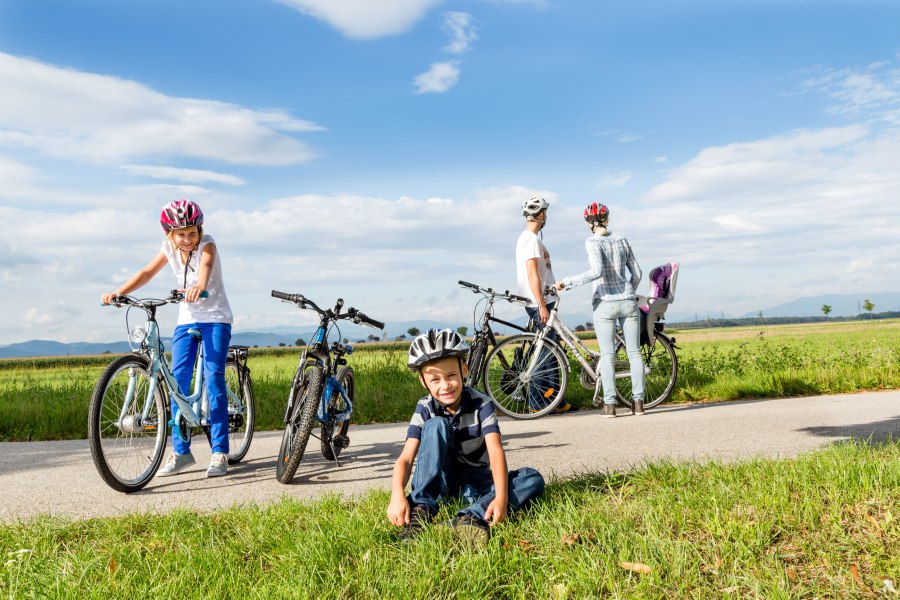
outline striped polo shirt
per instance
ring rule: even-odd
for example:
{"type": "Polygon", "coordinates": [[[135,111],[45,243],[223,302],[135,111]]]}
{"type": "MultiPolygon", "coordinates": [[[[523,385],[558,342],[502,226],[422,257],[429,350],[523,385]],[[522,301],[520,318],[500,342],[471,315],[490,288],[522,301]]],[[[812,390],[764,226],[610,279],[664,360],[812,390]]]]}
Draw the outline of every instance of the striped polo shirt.
{"type": "Polygon", "coordinates": [[[460,465],[481,468],[489,468],[490,464],[484,438],[486,434],[494,432],[500,433],[498,421],[493,403],[489,397],[469,387],[464,387],[460,405],[455,415],[450,415],[437,400],[430,395],[419,400],[407,431],[407,438],[421,439],[422,428],[426,421],[436,416],[448,417],[454,433],[452,442],[456,460],[460,465]]]}

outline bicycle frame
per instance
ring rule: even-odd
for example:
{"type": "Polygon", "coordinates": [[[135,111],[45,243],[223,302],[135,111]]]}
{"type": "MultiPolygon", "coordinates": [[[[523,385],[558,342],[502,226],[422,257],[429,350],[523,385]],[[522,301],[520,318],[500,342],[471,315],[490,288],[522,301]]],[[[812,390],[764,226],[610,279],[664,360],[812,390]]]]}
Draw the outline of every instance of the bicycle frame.
{"type": "MultiPolygon", "coordinates": [[[[536,333],[535,350],[527,368],[522,374],[523,380],[529,381],[542,350],[545,344],[555,344],[570,352],[580,364],[585,373],[595,380],[599,380],[599,371],[594,369],[593,363],[599,359],[600,354],[589,349],[570,327],[558,317],[559,299],[550,312],[550,316],[544,328],[536,333]],[[546,339],[551,330],[557,333],[560,341],[556,342],[546,339]]],[[[619,379],[631,377],[629,373],[617,371],[615,377],[619,379]]],[[[623,342],[617,331],[614,340],[614,347],[623,342]]],[[[571,373],[571,367],[567,362],[565,366],[567,373],[571,373]]]]}
{"type": "MultiPolygon", "coordinates": [[[[327,317],[322,317],[322,321],[311,342],[304,350],[301,355],[298,367],[298,376],[303,377],[307,368],[314,365],[321,366],[326,377],[322,395],[319,401],[319,408],[317,412],[317,420],[324,424],[331,422],[331,416],[327,410],[327,403],[336,390],[346,403],[346,409],[334,414],[334,423],[349,420],[353,410],[353,403],[347,391],[336,377],[336,366],[347,363],[342,358],[343,354],[352,354],[352,347],[336,343],[330,350],[327,344],[326,334],[328,322],[327,317]],[[336,355],[333,360],[332,351],[336,355]]],[[[290,399],[285,413],[284,422],[288,423],[293,409],[290,399]]]]}

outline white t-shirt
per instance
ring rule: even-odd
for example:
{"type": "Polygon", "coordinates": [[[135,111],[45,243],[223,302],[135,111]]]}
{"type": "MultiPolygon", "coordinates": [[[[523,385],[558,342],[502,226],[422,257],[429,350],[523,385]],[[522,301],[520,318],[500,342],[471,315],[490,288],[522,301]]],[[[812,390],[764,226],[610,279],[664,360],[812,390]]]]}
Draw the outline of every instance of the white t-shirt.
{"type": "MultiPolygon", "coordinates": [[[[526,265],[526,261],[533,258],[537,258],[537,270],[542,289],[553,285],[556,280],[552,272],[550,256],[548,251],[538,236],[538,235],[526,229],[519,237],[516,247],[517,294],[532,299],[530,306],[537,306],[537,302],[531,289],[529,282],[526,265]]],[[[545,296],[545,302],[551,301],[553,297],[545,296]]]]}
{"type": "MultiPolygon", "coordinates": [[[[218,248],[216,247],[214,260],[208,280],[206,290],[209,296],[192,303],[181,301],[177,325],[197,323],[232,323],[233,317],[225,292],[218,248]]],[[[210,235],[204,235],[197,247],[190,255],[187,268],[181,257],[181,252],[175,249],[167,236],[163,241],[161,250],[165,255],[177,281],[177,289],[189,287],[197,284],[200,257],[205,244],[216,243],[210,235]]]]}

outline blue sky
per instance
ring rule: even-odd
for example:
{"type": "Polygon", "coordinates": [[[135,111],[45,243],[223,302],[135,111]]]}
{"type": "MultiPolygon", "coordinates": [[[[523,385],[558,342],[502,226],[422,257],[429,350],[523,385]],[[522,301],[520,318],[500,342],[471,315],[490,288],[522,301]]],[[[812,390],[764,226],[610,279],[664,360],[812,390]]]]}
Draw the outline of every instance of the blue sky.
{"type": "MultiPolygon", "coordinates": [[[[161,242],[158,207],[183,195],[200,203],[219,246],[238,331],[309,323],[311,319],[268,297],[272,288],[301,293],[327,304],[337,296],[386,321],[438,320],[470,325],[474,297],[455,286],[459,278],[499,288],[514,288],[514,243],[522,224],[520,202],[536,193],[552,202],[545,237],[559,278],[585,269],[583,206],[598,199],[612,207],[612,228],[628,236],[645,271],[671,259],[683,263],[673,315],[742,315],[802,296],[900,291],[900,246],[896,242],[900,177],[900,4],[887,1],[624,2],[541,0],[288,0],[155,2],[0,0],[0,344],[37,339],[112,341],[122,338],[122,315],[98,306],[99,294],[113,289],[154,255],[161,242]]],[[[565,296],[562,311],[574,319],[588,316],[589,286],[565,296]]],[[[145,290],[149,294],[173,287],[164,271],[145,290]]]]}

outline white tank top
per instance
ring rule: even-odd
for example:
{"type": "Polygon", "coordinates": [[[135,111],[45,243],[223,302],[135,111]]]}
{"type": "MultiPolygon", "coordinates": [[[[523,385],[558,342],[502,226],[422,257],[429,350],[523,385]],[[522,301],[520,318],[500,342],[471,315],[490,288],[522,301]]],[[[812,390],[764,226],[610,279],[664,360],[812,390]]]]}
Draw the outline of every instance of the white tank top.
{"type": "MultiPolygon", "coordinates": [[[[192,303],[181,302],[177,325],[197,323],[232,323],[233,317],[225,291],[218,248],[217,246],[206,289],[209,296],[192,303]]],[[[197,247],[190,255],[187,265],[182,261],[181,252],[174,249],[168,237],[164,238],[161,250],[165,255],[177,281],[177,289],[189,287],[197,284],[200,258],[202,250],[206,244],[216,244],[211,235],[204,235],[197,247]]]]}

